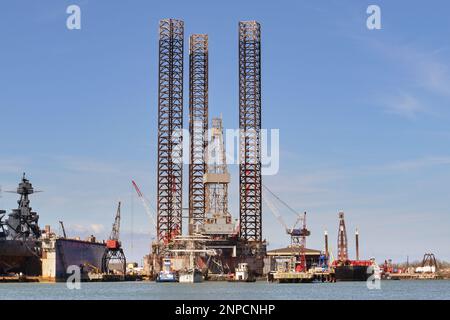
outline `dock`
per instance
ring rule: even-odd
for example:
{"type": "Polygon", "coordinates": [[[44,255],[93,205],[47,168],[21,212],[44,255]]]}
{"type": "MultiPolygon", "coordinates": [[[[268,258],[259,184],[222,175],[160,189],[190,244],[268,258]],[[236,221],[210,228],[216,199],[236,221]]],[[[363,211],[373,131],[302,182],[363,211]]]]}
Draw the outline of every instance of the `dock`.
{"type": "Polygon", "coordinates": [[[384,278],[387,280],[440,280],[444,279],[444,277],[436,273],[423,273],[425,274],[417,273],[393,273],[388,275],[384,278]]]}
{"type": "Polygon", "coordinates": [[[21,283],[28,282],[40,282],[39,277],[32,276],[14,275],[12,276],[0,276],[0,283],[18,283],[23,282],[21,283]]]}

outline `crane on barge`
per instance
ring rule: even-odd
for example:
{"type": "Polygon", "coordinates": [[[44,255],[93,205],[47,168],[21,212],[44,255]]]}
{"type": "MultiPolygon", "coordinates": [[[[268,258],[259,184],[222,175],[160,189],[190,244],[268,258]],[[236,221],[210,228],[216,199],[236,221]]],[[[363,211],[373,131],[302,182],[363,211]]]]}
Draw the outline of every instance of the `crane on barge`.
{"type": "Polygon", "coordinates": [[[286,207],[298,217],[294,224],[292,228],[289,228],[282,217],[276,206],[270,201],[268,197],[264,197],[263,199],[267,205],[268,205],[275,217],[284,228],[286,232],[291,238],[291,247],[298,248],[299,250],[299,260],[295,267],[295,272],[302,272],[307,271],[306,256],[306,237],[310,235],[310,231],[306,228],[306,212],[300,214],[292,208],[269,189],[267,186],[263,185],[263,188],[279,201],[282,204],[286,207]],[[302,223],[300,228],[297,228],[297,226],[300,222],[302,223]]]}

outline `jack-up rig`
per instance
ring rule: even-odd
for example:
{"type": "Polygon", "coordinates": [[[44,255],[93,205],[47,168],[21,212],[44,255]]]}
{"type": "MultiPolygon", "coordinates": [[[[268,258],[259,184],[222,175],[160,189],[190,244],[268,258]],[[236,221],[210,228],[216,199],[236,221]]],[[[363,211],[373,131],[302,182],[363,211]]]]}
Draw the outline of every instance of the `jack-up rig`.
{"type": "Polygon", "coordinates": [[[159,81],[158,114],[158,145],[156,241],[152,245],[152,252],[147,258],[153,273],[160,271],[164,260],[171,259],[174,268],[179,269],[186,265],[188,260],[192,261],[192,253],[195,252],[194,267],[210,275],[223,275],[234,272],[238,263],[246,263],[253,274],[260,276],[263,272],[263,260],[266,250],[266,243],[262,237],[262,187],[261,164],[261,37],[260,24],[255,21],[239,22],[239,172],[239,222],[236,227],[228,208],[228,186],[230,181],[223,138],[222,118],[213,118],[210,131],[208,124],[208,34],[192,34],[189,39],[189,123],[190,143],[188,233],[183,235],[183,208],[182,204],[183,182],[183,90],[184,22],[176,19],[165,19],[160,21],[159,30],[159,81]]]}

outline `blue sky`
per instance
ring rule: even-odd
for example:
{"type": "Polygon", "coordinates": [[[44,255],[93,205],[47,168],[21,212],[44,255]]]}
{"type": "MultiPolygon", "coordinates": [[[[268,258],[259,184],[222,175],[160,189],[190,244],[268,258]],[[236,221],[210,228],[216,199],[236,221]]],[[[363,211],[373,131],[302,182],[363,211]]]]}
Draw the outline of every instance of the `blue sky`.
{"type": "MultiPolygon", "coordinates": [[[[0,16],[0,36],[2,40],[0,55],[0,117],[1,121],[0,180],[3,190],[14,189],[22,171],[27,172],[37,188],[46,191],[33,197],[33,206],[41,215],[40,225],[49,224],[57,228],[57,220],[64,220],[71,235],[95,234],[106,238],[112,224],[117,199],[123,201],[123,237],[129,259],[138,261],[148,251],[150,239],[154,233],[142,207],[131,190],[130,179],[136,179],[149,199],[156,200],[157,43],[158,19],[171,17],[185,20],[185,39],[192,33],[208,33],[210,42],[210,115],[223,114],[224,127],[238,127],[237,26],[239,20],[258,20],[262,25],[263,128],[280,128],[280,170],[277,176],[264,177],[264,183],[299,211],[308,211],[308,225],[312,232],[307,247],[323,248],[322,231],[329,230],[332,249],[336,251],[338,210],[345,210],[352,254],[354,241],[351,235],[357,226],[361,232],[361,256],[397,260],[418,259],[427,251],[433,251],[439,259],[450,259],[450,149],[450,37],[449,4],[445,1],[347,1],[130,1],[82,0],[2,1],[0,16]],[[82,30],[69,31],[66,27],[66,7],[71,4],[80,5],[82,13],[82,30]],[[381,6],[382,30],[368,30],[366,8],[370,3],[381,6]]],[[[290,241],[266,207],[263,214],[264,235],[272,248],[285,245],[290,241]]],[[[231,167],[230,203],[233,215],[238,216],[237,168],[231,167]]],[[[16,196],[2,193],[0,208],[10,209],[16,206],[16,196]]],[[[288,212],[282,212],[289,224],[296,219],[288,212]]],[[[185,96],[188,92],[186,63],[185,96]]],[[[185,110],[187,126],[188,103],[185,99],[185,110]]]]}

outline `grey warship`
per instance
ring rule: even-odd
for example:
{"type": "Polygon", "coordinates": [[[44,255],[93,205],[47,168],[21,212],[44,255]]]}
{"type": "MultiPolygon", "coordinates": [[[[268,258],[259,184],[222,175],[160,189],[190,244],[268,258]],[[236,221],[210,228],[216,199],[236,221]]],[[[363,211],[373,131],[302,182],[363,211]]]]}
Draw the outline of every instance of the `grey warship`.
{"type": "Polygon", "coordinates": [[[38,224],[39,216],[30,206],[29,196],[35,192],[33,187],[29,180],[27,180],[24,174],[15,193],[20,195],[18,202],[18,208],[12,210],[5,220],[6,210],[0,210],[0,275],[11,274],[21,274],[31,276],[37,276],[41,274],[41,264],[40,260],[41,254],[41,240],[40,242],[41,231],[38,224]]]}

